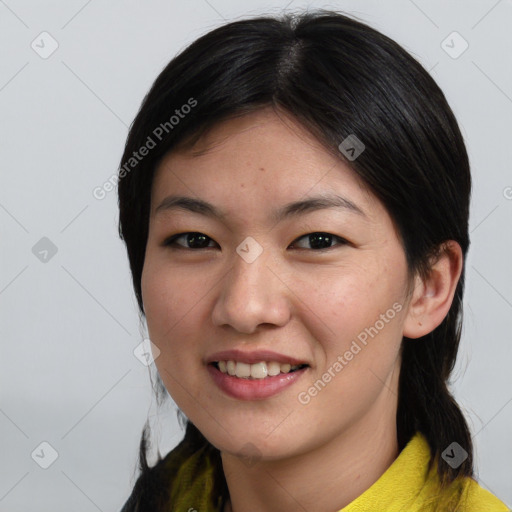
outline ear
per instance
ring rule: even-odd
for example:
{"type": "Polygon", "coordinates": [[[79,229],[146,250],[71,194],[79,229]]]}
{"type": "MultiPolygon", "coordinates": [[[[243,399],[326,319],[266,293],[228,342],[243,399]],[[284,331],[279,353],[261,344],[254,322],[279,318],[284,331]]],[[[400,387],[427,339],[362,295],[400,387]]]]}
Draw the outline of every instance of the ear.
{"type": "Polygon", "coordinates": [[[463,260],[461,247],[457,242],[450,240],[443,244],[445,248],[441,253],[437,261],[432,265],[429,277],[424,281],[419,276],[415,276],[415,287],[408,308],[403,327],[403,336],[415,339],[423,336],[431,332],[440,325],[448,313],[452,303],[458,281],[462,272],[463,260]]]}

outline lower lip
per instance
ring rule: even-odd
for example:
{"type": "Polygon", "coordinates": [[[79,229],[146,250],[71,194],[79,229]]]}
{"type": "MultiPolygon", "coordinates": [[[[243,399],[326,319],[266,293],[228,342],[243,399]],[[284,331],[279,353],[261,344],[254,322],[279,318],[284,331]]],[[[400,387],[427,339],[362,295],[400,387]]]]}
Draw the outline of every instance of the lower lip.
{"type": "Polygon", "coordinates": [[[303,368],[287,374],[282,374],[262,379],[249,379],[239,378],[222,372],[210,363],[207,368],[213,380],[222,391],[234,398],[244,400],[255,400],[264,399],[275,395],[295,382],[304,374],[309,367],[303,368]]]}

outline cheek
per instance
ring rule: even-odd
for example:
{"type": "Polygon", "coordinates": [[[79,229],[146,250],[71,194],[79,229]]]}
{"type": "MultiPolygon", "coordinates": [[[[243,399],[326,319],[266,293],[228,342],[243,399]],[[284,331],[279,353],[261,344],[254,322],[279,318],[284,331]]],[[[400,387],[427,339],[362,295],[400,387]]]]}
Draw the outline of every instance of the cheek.
{"type": "Polygon", "coordinates": [[[314,313],[306,313],[311,320],[310,331],[319,343],[316,347],[316,361],[319,363],[310,380],[301,390],[308,394],[320,388],[315,408],[330,410],[335,403],[338,410],[344,410],[348,418],[362,415],[384,390],[393,389],[392,376],[399,364],[398,357],[402,339],[401,331],[403,320],[400,283],[384,274],[364,271],[348,273],[338,279],[317,279],[316,286],[305,287],[306,295],[316,306],[314,313]],[[322,320],[322,324],[328,326],[328,330],[323,327],[315,332],[313,326],[314,318],[318,315],[322,320]],[[324,391],[320,382],[327,383],[324,391]]]}
{"type": "Polygon", "coordinates": [[[311,321],[309,328],[314,337],[321,343],[323,353],[318,371],[337,371],[333,366],[337,361],[344,368],[337,373],[337,381],[355,390],[359,387],[379,388],[378,378],[384,378],[395,365],[402,339],[403,310],[403,276],[398,275],[397,267],[367,264],[361,267],[344,268],[326,275],[316,275],[315,284],[302,282],[304,301],[311,309],[304,308],[304,318],[309,317],[311,321]],[[320,318],[323,322],[317,322],[315,318],[320,318]]]}
{"type": "Polygon", "coordinates": [[[356,335],[361,330],[372,325],[379,319],[379,315],[386,312],[400,295],[399,286],[389,280],[378,270],[365,265],[364,269],[360,267],[345,268],[333,270],[329,269],[316,273],[313,280],[310,275],[304,275],[297,284],[296,291],[304,306],[304,314],[321,319],[328,333],[336,340],[356,335]]]}
{"type": "Polygon", "coordinates": [[[186,390],[200,388],[196,381],[200,364],[199,349],[193,341],[200,339],[202,322],[198,317],[200,310],[200,301],[204,292],[191,276],[185,277],[176,269],[159,266],[148,259],[142,275],[142,292],[149,338],[160,349],[160,354],[155,360],[155,364],[167,390],[175,402],[182,410],[189,411],[193,404],[186,390]]]}
{"type": "Polygon", "coordinates": [[[200,285],[198,278],[190,275],[164,261],[149,257],[145,263],[142,275],[141,284],[144,307],[149,330],[158,336],[162,336],[166,331],[170,336],[174,330],[180,328],[180,324],[188,315],[193,314],[193,310],[200,302],[205,292],[204,282],[200,285]]]}
{"type": "Polygon", "coordinates": [[[193,310],[192,305],[198,301],[194,296],[194,287],[184,283],[177,269],[165,268],[148,258],[145,263],[141,281],[142,294],[149,337],[154,344],[160,349],[160,355],[155,362],[164,381],[166,380],[166,373],[163,368],[174,374],[174,366],[184,363],[179,348],[186,345],[178,343],[182,336],[188,318],[193,310]]]}
{"type": "Polygon", "coordinates": [[[173,265],[163,256],[155,255],[152,259],[151,255],[146,260],[142,275],[141,286],[149,337],[160,350],[160,355],[154,362],[170,394],[178,399],[182,391],[181,385],[186,382],[189,389],[193,389],[197,379],[202,370],[202,360],[205,344],[211,334],[212,294],[218,292],[219,276],[211,271],[201,271],[196,268],[191,272],[182,266],[173,265]]]}

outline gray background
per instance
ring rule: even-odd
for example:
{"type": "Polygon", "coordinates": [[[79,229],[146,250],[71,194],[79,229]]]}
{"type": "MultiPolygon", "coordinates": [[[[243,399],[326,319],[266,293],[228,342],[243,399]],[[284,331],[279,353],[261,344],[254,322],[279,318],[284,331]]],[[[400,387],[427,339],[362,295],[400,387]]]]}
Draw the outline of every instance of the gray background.
{"type": "Polygon", "coordinates": [[[116,173],[128,127],[153,80],[173,55],[200,35],[228,20],[252,14],[318,7],[334,8],[353,14],[395,39],[420,60],[443,89],[461,125],[472,163],[474,186],[470,225],[472,244],[468,258],[464,329],[460,357],[453,377],[455,394],[469,418],[475,442],[477,471],[480,483],[512,506],[512,391],[511,362],[512,296],[510,223],[512,210],[511,142],[512,88],[512,4],[511,0],[431,1],[422,0],[311,2],[208,0],[170,1],[100,0],[32,1],[0,0],[0,147],[2,182],[0,193],[1,256],[0,267],[1,356],[0,361],[0,511],[118,511],[133,486],[139,435],[148,414],[152,421],[155,445],[164,454],[182,439],[172,402],[157,415],[149,376],[155,367],[142,364],[132,353],[145,336],[135,305],[125,250],[117,234],[117,201],[115,189],[100,201],[91,192],[116,173]],[[46,236],[58,251],[53,256],[48,241],[38,242],[46,236]],[[39,466],[52,462],[52,448],[58,457],[46,470],[39,466]],[[465,42],[451,32],[456,31],[470,46],[459,56],[465,42]],[[46,58],[54,39],[59,46],[46,58]]]}

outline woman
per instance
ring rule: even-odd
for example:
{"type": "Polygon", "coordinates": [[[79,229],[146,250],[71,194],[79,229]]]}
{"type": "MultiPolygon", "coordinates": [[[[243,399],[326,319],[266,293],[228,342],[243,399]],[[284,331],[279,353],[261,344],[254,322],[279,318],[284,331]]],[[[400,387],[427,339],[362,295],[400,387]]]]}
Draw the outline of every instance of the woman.
{"type": "Polygon", "coordinates": [[[457,123],[445,97],[428,73],[395,42],[364,24],[334,12],[320,11],[279,19],[264,17],[230,23],[201,37],[170,62],[155,81],[131,127],[119,172],[120,235],[126,243],[138,305],[146,320],[151,341],[159,351],[155,361],[163,384],[187,419],[185,439],[151,469],[146,460],[147,427],[140,446],[140,475],[123,511],[244,511],[296,510],[319,511],[505,511],[507,506],[473,480],[473,450],[469,428],[447,385],[460,341],[471,178],[467,154],[457,123]]]}

